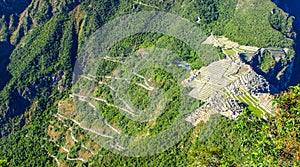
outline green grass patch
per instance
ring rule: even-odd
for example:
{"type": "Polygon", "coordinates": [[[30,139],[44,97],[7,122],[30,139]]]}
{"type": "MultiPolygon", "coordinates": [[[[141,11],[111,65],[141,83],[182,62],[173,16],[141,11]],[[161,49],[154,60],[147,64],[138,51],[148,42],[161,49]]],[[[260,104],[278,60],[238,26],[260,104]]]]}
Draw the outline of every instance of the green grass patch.
{"type": "Polygon", "coordinates": [[[250,100],[254,103],[257,103],[258,101],[259,100],[254,97],[250,95],[250,96],[246,94],[244,96],[250,100]]]}
{"type": "Polygon", "coordinates": [[[223,50],[226,54],[231,56],[236,55],[236,51],[235,51],[232,49],[223,49],[223,50]]]}
{"type": "Polygon", "coordinates": [[[258,101],[257,99],[253,100],[255,99],[251,96],[251,97],[245,94],[246,95],[239,96],[238,99],[239,100],[244,103],[248,105],[248,107],[246,107],[256,115],[259,117],[262,117],[263,115],[263,113],[267,113],[267,111],[263,109],[263,108],[258,105],[258,101]]]}
{"type": "Polygon", "coordinates": [[[265,113],[260,109],[251,105],[249,105],[248,108],[250,111],[253,111],[251,112],[261,118],[263,117],[263,113],[265,113]]]}
{"type": "Polygon", "coordinates": [[[240,53],[242,53],[253,52],[251,50],[247,50],[239,48],[235,48],[236,51],[240,53]]]}

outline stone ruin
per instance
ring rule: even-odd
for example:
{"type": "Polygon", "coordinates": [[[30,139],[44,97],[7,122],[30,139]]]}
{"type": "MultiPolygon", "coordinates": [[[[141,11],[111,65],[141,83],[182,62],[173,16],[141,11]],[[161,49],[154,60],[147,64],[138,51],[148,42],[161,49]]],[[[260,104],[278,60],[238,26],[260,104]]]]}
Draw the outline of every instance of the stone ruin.
{"type": "Polygon", "coordinates": [[[212,63],[206,67],[201,68],[199,71],[193,73],[190,78],[186,79],[183,83],[184,86],[188,86],[193,88],[189,95],[206,103],[205,104],[186,117],[186,121],[191,122],[195,126],[202,121],[206,122],[210,117],[210,115],[218,113],[232,119],[237,119],[239,115],[245,108],[246,104],[240,101],[239,98],[245,95],[253,100],[252,105],[257,105],[266,112],[273,114],[274,108],[270,99],[270,85],[266,79],[259,75],[248,65],[242,62],[238,59],[233,60],[229,59],[224,59],[212,63]]]}

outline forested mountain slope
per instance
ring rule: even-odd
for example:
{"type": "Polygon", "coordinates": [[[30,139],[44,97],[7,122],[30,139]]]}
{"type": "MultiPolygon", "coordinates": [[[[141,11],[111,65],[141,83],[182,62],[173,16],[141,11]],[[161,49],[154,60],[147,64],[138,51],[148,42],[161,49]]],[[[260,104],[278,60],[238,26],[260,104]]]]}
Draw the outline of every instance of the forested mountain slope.
{"type": "MultiPolygon", "coordinates": [[[[122,15],[136,12],[157,10],[177,14],[189,20],[194,23],[207,34],[223,35],[241,44],[262,47],[278,47],[287,48],[293,51],[293,43],[294,33],[291,26],[293,19],[279,9],[270,0],[198,0],[194,1],[184,0],[175,1],[171,0],[158,1],[144,0],[138,2],[129,0],[40,0],[10,1],[0,0],[0,7],[0,94],[0,158],[8,161],[10,166],[54,166],[61,164],[68,166],[82,165],[103,166],[116,166],[120,165],[139,166],[184,166],[208,165],[213,166],[224,165],[284,165],[299,164],[299,138],[291,139],[298,134],[297,128],[289,128],[290,124],[299,125],[299,113],[295,110],[299,109],[299,94],[298,87],[293,88],[290,92],[279,96],[276,101],[281,104],[279,118],[270,118],[271,122],[265,123],[259,118],[246,111],[242,117],[235,121],[219,116],[222,121],[219,125],[214,125],[214,121],[199,125],[193,129],[185,139],[169,150],[154,156],[142,158],[132,158],[120,156],[101,148],[99,153],[83,155],[81,146],[90,143],[91,148],[97,146],[81,128],[67,121],[61,122],[55,116],[58,110],[58,104],[70,100],[68,95],[72,93],[72,75],[74,64],[80,50],[91,35],[99,28],[112,19],[122,15]],[[63,125],[73,128],[80,141],[72,145],[70,155],[57,146],[64,142],[68,130],[63,125]],[[214,131],[207,141],[199,141],[197,137],[204,126],[218,126],[221,131],[214,131]],[[57,127],[59,133],[54,140],[49,136],[53,135],[50,127],[57,127]],[[87,161],[71,160],[77,156],[84,156],[87,161]],[[281,128],[286,124],[288,128],[283,133],[281,128]],[[288,96],[293,96],[294,101],[287,101],[288,96]],[[288,121],[290,117],[294,119],[292,123],[288,121]],[[58,158],[59,163],[54,159],[53,155],[58,158]],[[269,141],[270,135],[275,137],[269,141]],[[267,148],[261,152],[261,147],[267,148]],[[284,157],[276,160],[277,156],[284,157]],[[279,145],[286,144],[286,148],[279,145]],[[201,21],[197,22],[199,16],[201,21]],[[267,136],[265,132],[271,133],[267,136]]],[[[141,34],[142,38],[135,36],[124,41],[120,45],[127,49],[132,46],[133,40],[140,47],[160,43],[167,47],[180,48],[182,52],[191,54],[191,58],[195,55],[186,45],[161,34],[141,34]]],[[[293,56],[292,52],[278,71],[285,75],[287,67],[293,62],[293,56]]],[[[136,96],[134,100],[138,101],[141,92],[137,91],[136,96]]],[[[194,62],[196,68],[202,66],[201,62],[194,62]]],[[[125,48],[118,53],[127,53],[125,48]]]]}

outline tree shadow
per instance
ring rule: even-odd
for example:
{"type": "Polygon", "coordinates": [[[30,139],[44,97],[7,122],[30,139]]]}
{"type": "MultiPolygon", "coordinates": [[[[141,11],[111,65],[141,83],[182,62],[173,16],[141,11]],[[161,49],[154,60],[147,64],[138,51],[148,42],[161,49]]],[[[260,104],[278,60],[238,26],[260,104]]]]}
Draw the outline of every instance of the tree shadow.
{"type": "Polygon", "coordinates": [[[0,16],[8,14],[8,15],[13,14],[19,14],[26,9],[26,7],[30,4],[32,0],[21,0],[23,1],[15,0],[11,0],[7,1],[0,1],[0,16]]]}
{"type": "Polygon", "coordinates": [[[8,70],[7,71],[7,67],[10,62],[10,61],[9,57],[12,52],[14,48],[15,47],[7,42],[0,42],[0,79],[0,90],[2,90],[7,83],[11,78],[12,77],[8,70]]]}
{"type": "Polygon", "coordinates": [[[273,0],[277,5],[277,6],[290,15],[294,16],[295,18],[295,20],[293,24],[294,32],[295,30],[297,35],[296,38],[294,40],[295,42],[294,49],[296,53],[294,62],[293,67],[293,71],[291,80],[289,84],[289,86],[294,86],[300,83],[300,72],[299,74],[300,68],[300,11],[299,13],[300,5],[300,1],[290,0],[279,0],[275,1],[273,0]]]}

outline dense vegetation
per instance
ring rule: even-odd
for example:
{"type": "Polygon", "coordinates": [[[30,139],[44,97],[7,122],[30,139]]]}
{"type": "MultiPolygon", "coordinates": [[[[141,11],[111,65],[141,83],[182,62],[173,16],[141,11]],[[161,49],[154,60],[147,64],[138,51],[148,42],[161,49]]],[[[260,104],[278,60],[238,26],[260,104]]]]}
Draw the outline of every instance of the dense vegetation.
{"type": "Polygon", "coordinates": [[[156,156],[144,158],[130,158],[117,155],[105,151],[102,153],[108,156],[102,158],[101,153],[97,156],[91,160],[93,166],[105,166],[109,164],[121,165],[122,166],[126,164],[130,166],[142,166],[146,164],[150,166],[158,166],[162,165],[177,166],[198,166],[196,165],[224,166],[298,166],[300,163],[299,157],[300,153],[299,129],[300,121],[299,123],[300,91],[299,86],[293,88],[289,91],[277,96],[276,101],[280,106],[278,116],[272,117],[267,121],[263,120],[250,112],[252,111],[247,111],[235,121],[231,121],[224,117],[217,115],[213,116],[206,125],[200,124],[194,129],[187,138],[169,150],[162,153],[156,156]],[[198,129],[204,129],[201,133],[198,129]],[[97,158],[101,161],[96,163],[97,158]]]}
{"type": "Polygon", "coordinates": [[[220,158],[219,164],[235,165],[256,166],[298,166],[300,162],[299,155],[300,146],[298,134],[299,134],[299,96],[300,98],[299,90],[299,86],[295,87],[292,87],[290,91],[281,94],[277,96],[275,101],[279,106],[277,117],[271,117],[268,121],[264,121],[249,113],[247,113],[234,122],[229,122],[219,123],[219,124],[215,131],[205,143],[206,146],[214,148],[218,148],[221,154],[219,154],[220,158]]]}
{"type": "Polygon", "coordinates": [[[225,31],[224,35],[229,38],[241,44],[248,45],[258,46],[263,47],[275,46],[286,47],[292,47],[292,39],[286,39],[285,35],[290,32],[292,26],[290,23],[292,18],[286,18],[289,17],[285,15],[280,11],[274,10],[272,15],[272,11],[276,6],[269,1],[242,0],[237,4],[237,10],[234,16],[225,27],[225,31]],[[277,27],[277,30],[271,27],[277,27]]]}
{"type": "MultiPolygon", "coordinates": [[[[299,153],[300,148],[299,133],[299,109],[300,89],[298,85],[289,91],[277,96],[276,101],[279,105],[280,109],[277,116],[268,120],[270,121],[264,121],[247,111],[236,121],[231,121],[224,117],[216,115],[205,125],[201,124],[191,131],[187,137],[175,146],[168,150],[158,155],[145,158],[135,158],[123,157],[102,149],[98,155],[89,160],[90,166],[123,165],[135,166],[137,165],[141,166],[146,164],[150,166],[153,165],[157,166],[162,165],[189,165],[193,166],[206,164],[207,165],[240,165],[277,166],[296,166],[300,164],[299,153]],[[207,129],[201,132],[200,129],[207,129]]],[[[31,125],[27,128],[1,141],[1,156],[5,151],[5,158],[9,159],[14,157],[15,161],[9,161],[14,166],[25,162],[33,164],[51,162],[49,158],[43,159],[46,155],[36,142],[41,140],[33,137],[35,133],[43,134],[38,126],[31,125]],[[38,154],[41,159],[32,159],[28,161],[32,156],[36,157],[38,154]],[[24,162],[20,162],[19,158],[23,158],[24,162]],[[29,150],[23,152],[24,148],[29,150]],[[13,143],[18,145],[17,147],[13,143]],[[21,151],[20,147],[23,147],[21,151]],[[15,151],[20,150],[20,152],[15,151]]]]}
{"type": "MultiPolygon", "coordinates": [[[[74,158],[79,154],[82,145],[91,140],[88,134],[69,120],[62,123],[53,116],[57,111],[58,103],[66,99],[71,92],[72,69],[78,53],[90,35],[109,20],[124,14],[146,10],[157,10],[171,12],[188,19],[196,24],[208,34],[212,32],[219,35],[224,35],[242,44],[260,46],[258,47],[273,46],[292,47],[292,41],[286,37],[293,37],[290,27],[293,19],[285,14],[268,1],[253,0],[249,1],[225,0],[180,0],[175,2],[171,0],[158,1],[144,0],[139,3],[126,0],[104,0],[100,1],[90,0],[83,1],[77,0],[52,1],[35,0],[10,3],[0,2],[0,49],[6,48],[8,52],[1,52],[0,71],[0,166],[56,166],[56,161],[48,155],[57,155],[60,161],[70,166],[80,165],[101,166],[187,166],[205,165],[216,166],[222,165],[229,166],[239,165],[260,166],[286,166],[299,165],[299,130],[300,90],[297,86],[277,97],[276,101],[280,107],[278,116],[267,121],[260,119],[249,111],[245,111],[243,115],[237,120],[233,121],[216,114],[207,124],[200,124],[189,132],[182,141],[166,151],[154,156],[139,158],[122,157],[102,148],[98,154],[90,158],[86,162],[67,160],[68,156],[74,158]],[[57,145],[61,145],[67,142],[65,133],[70,129],[66,127],[72,127],[74,135],[79,141],[70,148],[70,153],[67,157],[57,145]],[[61,133],[54,141],[49,136],[50,125],[57,132],[61,133]]],[[[169,74],[158,68],[147,71],[140,71],[142,75],[154,78],[155,86],[165,90],[174,101],[170,101],[166,110],[152,127],[148,124],[141,124],[126,118],[116,110],[99,103],[99,107],[103,107],[105,111],[103,115],[110,123],[114,123],[118,127],[125,127],[122,132],[133,135],[138,135],[150,131],[153,135],[168,127],[178,114],[179,96],[179,86],[169,74]]],[[[204,64],[193,50],[183,42],[164,34],[150,33],[144,33],[128,37],[110,49],[109,56],[121,55],[125,57],[129,54],[137,52],[143,48],[150,48],[157,46],[173,51],[180,59],[190,64],[192,69],[199,69],[204,64]]],[[[129,87],[130,100],[142,110],[150,104],[147,98],[149,91],[136,86],[140,79],[135,77],[129,87]]],[[[117,64],[110,62],[103,61],[102,71],[98,71],[97,80],[114,70],[117,64]]],[[[94,96],[106,98],[108,102],[113,102],[111,90],[107,87],[99,87],[94,96]]],[[[218,47],[219,58],[225,58],[218,47]]],[[[269,56],[262,60],[270,64],[269,56]]],[[[195,101],[193,108],[199,106],[195,101]]]]}

